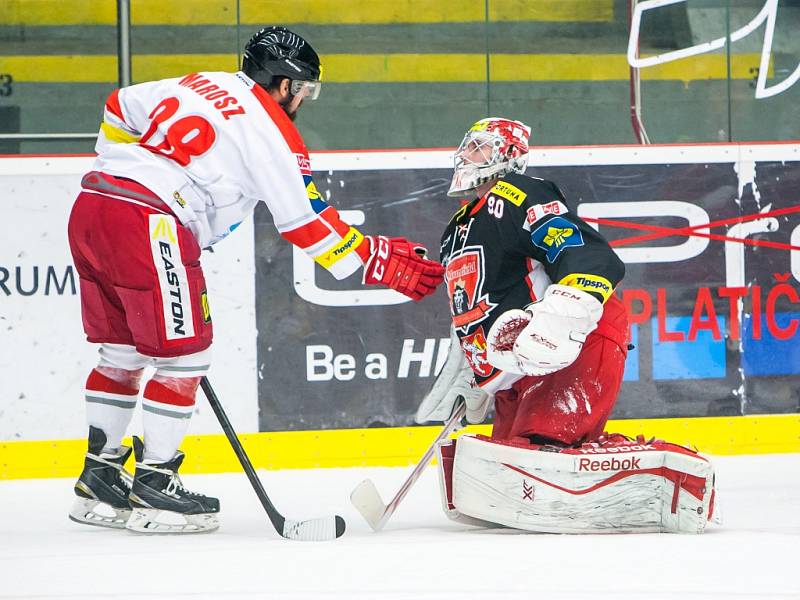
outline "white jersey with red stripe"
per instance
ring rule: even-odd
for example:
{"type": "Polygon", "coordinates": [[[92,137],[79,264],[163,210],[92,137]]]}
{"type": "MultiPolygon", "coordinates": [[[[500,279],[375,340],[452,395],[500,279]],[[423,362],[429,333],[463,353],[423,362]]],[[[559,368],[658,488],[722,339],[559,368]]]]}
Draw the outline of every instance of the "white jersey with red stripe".
{"type": "Polygon", "coordinates": [[[93,170],[135,180],[155,192],[193,233],[201,247],[207,247],[221,240],[251,214],[259,201],[266,202],[281,236],[304,250],[337,278],[345,278],[363,265],[355,250],[363,240],[363,234],[342,221],[337,211],[322,199],[314,186],[308,153],[299,133],[284,111],[269,94],[243,73],[204,72],[190,74],[185,77],[142,83],[115,91],[109,96],[96,148],[98,155],[93,170]]]}

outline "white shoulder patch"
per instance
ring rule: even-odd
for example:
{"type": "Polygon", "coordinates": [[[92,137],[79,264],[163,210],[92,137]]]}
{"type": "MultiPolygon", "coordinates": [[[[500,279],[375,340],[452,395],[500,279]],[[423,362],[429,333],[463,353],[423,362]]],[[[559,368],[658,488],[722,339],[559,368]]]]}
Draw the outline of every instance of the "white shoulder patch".
{"type": "Polygon", "coordinates": [[[523,229],[530,231],[533,224],[546,216],[555,215],[560,215],[569,211],[565,204],[557,200],[552,202],[544,204],[539,204],[532,206],[528,209],[525,223],[523,229]]]}

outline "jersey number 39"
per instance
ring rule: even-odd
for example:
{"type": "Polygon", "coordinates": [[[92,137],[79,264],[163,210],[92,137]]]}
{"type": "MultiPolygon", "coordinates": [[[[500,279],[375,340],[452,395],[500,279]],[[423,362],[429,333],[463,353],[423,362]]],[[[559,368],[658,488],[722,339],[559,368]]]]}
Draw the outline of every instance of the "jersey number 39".
{"type": "Polygon", "coordinates": [[[201,116],[193,115],[180,118],[169,124],[166,128],[163,139],[158,145],[152,145],[147,143],[159,129],[159,125],[164,124],[175,115],[181,105],[177,97],[170,97],[161,101],[150,114],[151,124],[139,141],[140,145],[152,152],[162,155],[175,161],[182,166],[187,166],[194,157],[200,156],[209,150],[216,139],[216,133],[212,124],[201,116]]]}

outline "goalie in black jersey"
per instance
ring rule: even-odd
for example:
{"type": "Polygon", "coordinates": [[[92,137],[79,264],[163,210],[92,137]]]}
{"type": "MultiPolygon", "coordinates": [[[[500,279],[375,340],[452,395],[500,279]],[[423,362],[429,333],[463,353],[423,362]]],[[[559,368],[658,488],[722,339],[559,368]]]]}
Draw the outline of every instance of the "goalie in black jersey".
{"type": "Polygon", "coordinates": [[[495,396],[496,413],[492,437],[505,440],[520,436],[565,446],[592,439],[602,433],[621,384],[629,334],[628,323],[622,303],[612,294],[626,269],[604,238],[569,209],[561,190],[552,182],[524,175],[527,166],[529,127],[517,121],[492,118],[481,120],[470,128],[456,153],[453,180],[448,196],[473,198],[451,218],[442,237],[441,262],[447,267],[446,281],[451,304],[455,348],[464,354],[462,381],[475,379],[475,385],[438,398],[436,393],[426,399],[417,416],[418,422],[445,419],[458,393],[466,392],[469,420],[482,422],[490,394],[495,396]]]}
{"type": "Polygon", "coordinates": [[[612,529],[619,531],[702,531],[713,505],[713,471],[708,461],[683,448],[662,442],[648,443],[603,433],[621,386],[630,333],[626,310],[613,292],[625,274],[625,266],[600,233],[579,218],[555,183],[526,175],[530,129],[521,122],[498,118],[478,120],[467,132],[455,155],[454,175],[448,195],[469,200],[453,216],[442,235],[441,250],[452,317],[451,350],[443,370],[417,411],[416,422],[445,421],[452,415],[458,396],[464,396],[469,422],[483,422],[493,397],[496,411],[491,438],[464,436],[439,448],[444,505],[449,517],[540,531],[582,532],[612,529]],[[626,452],[625,460],[580,457],[626,452]],[[673,486],[673,479],[692,483],[689,487],[673,486]]]}

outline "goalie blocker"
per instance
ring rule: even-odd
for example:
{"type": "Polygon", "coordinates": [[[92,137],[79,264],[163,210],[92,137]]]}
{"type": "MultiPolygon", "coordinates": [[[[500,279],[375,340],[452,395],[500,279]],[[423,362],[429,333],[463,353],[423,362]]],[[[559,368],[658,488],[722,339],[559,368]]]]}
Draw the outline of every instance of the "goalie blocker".
{"type": "Polygon", "coordinates": [[[562,533],[614,533],[659,532],[702,533],[713,515],[715,498],[713,467],[709,460],[687,448],[658,440],[645,441],[641,435],[635,441],[617,434],[574,449],[496,441],[483,436],[464,435],[457,440],[446,441],[438,447],[439,476],[444,510],[450,519],[474,525],[498,525],[539,532],[562,533]]]}

